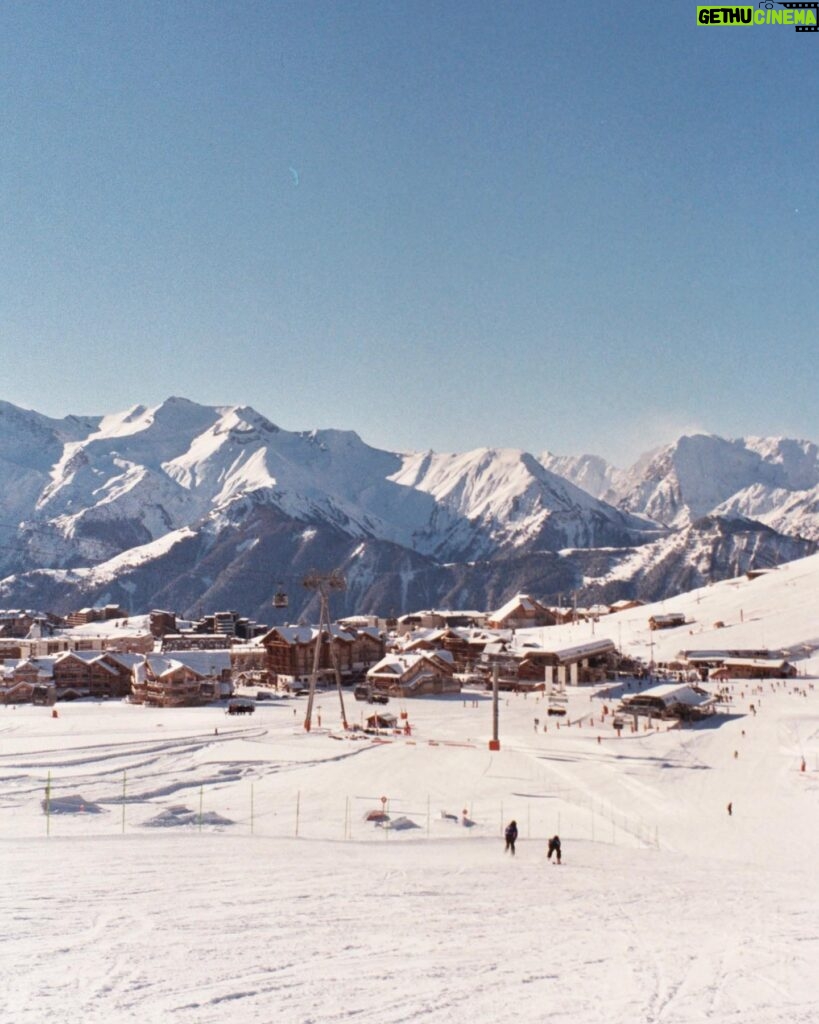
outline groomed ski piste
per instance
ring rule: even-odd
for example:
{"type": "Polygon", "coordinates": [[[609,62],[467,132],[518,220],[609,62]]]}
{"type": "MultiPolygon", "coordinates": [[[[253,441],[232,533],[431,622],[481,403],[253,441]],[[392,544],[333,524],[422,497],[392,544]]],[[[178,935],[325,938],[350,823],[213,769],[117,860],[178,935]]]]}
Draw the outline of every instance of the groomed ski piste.
{"type": "Polygon", "coordinates": [[[568,713],[559,728],[541,696],[501,695],[499,752],[490,752],[491,696],[480,692],[371,706],[346,698],[348,720],[388,710],[412,731],[354,737],[340,729],[337,694],[320,693],[311,732],[303,730],[304,697],[259,702],[252,719],[230,719],[221,707],[169,710],[82,701],[47,707],[0,707],[0,913],[0,1020],[17,1024],[269,1022],[498,1022],[794,1024],[819,1020],[819,906],[816,862],[819,840],[819,658],[808,650],[819,637],[819,556],[784,566],[759,579],[730,581],[663,603],[548,632],[567,644],[607,635],[633,653],[663,661],[681,649],[771,648],[792,650],[800,674],[794,680],[734,683],[726,712],[697,726],[613,731],[611,688],[569,687],[568,713]],[[648,634],[649,615],[683,610],[687,626],[648,634]],[[514,818],[519,828],[516,857],[504,853],[503,827],[514,818]],[[561,834],[563,865],[545,859],[548,837],[561,834]]]}

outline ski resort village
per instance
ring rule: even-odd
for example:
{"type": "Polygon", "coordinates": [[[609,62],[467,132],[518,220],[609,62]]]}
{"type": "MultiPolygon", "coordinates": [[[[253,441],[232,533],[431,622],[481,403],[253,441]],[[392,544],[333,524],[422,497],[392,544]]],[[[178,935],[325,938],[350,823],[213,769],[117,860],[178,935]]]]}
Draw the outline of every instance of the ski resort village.
{"type": "Polygon", "coordinates": [[[815,876],[819,834],[819,554],[646,603],[631,599],[612,606],[554,605],[532,593],[513,593],[493,610],[409,610],[392,618],[333,614],[346,582],[339,570],[305,575],[317,615],[291,623],[289,593],[277,590],[266,624],[223,610],[185,619],[167,609],[136,616],[113,604],[67,612],[7,610],[0,613],[0,720],[2,911],[0,1019],[22,1024],[54,1022],[305,1022],[512,1021],[806,1024],[819,1018],[819,901],[815,876]],[[563,856],[548,853],[558,836],[563,856]]]}
{"type": "MultiPolygon", "coordinates": [[[[693,638],[695,621],[682,612],[646,614],[640,601],[623,601],[612,607],[550,608],[528,594],[517,594],[495,612],[426,610],[383,621],[374,616],[359,616],[334,622],[324,618],[317,624],[267,627],[230,612],[217,612],[192,623],[164,610],[131,618],[116,606],[82,609],[62,619],[55,614],[20,610],[0,610],[0,697],[3,703],[48,705],[87,698],[115,698],[165,708],[206,705],[234,698],[264,700],[337,688],[344,726],[344,693],[371,703],[480,689],[546,695],[548,716],[566,716],[568,686],[592,687],[624,680],[640,690],[623,698],[636,715],[658,707],[661,717],[698,718],[715,710],[714,700],[697,683],[750,679],[788,679],[798,674],[791,653],[758,648],[682,648],[670,655],[668,641],[655,644],[666,656],[655,660],[653,635],[648,658],[624,652],[610,636],[615,615],[618,640],[625,620],[633,626],[642,614],[650,636],[658,629],[693,638]]],[[[324,614],[332,589],[343,589],[343,577],[335,573],[314,576],[324,614]]],[[[228,704],[228,711],[256,709],[239,699],[228,704]]],[[[273,603],[286,609],[287,596],[279,591],[273,603]]]]}
{"type": "Polygon", "coordinates": [[[819,446],[783,437],[683,436],[620,470],[599,458],[486,447],[460,453],[379,450],[348,430],[286,431],[247,406],[208,406],[171,398],[100,416],[51,417],[0,401],[0,803],[1,1021],[16,1024],[223,1024],[411,1024],[471,1021],[513,1024],[800,1024],[819,1020],[819,894],[816,882],[819,810],[819,446]]]}

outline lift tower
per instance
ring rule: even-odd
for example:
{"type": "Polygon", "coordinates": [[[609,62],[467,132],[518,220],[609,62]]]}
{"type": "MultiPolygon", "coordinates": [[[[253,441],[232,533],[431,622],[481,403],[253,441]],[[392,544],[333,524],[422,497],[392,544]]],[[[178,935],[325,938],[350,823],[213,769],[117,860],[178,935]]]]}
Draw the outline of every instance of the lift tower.
{"type": "Polygon", "coordinates": [[[341,677],[332,636],[329,612],[329,596],[332,591],[342,591],[346,589],[346,581],[343,575],[335,570],[325,575],[315,570],[311,570],[304,578],[303,584],[306,588],[317,592],[320,607],[319,624],[315,645],[313,664],[310,680],[308,701],[304,725],[304,730],[310,732],[312,723],[312,712],[320,661],[321,648],[325,625],[328,633],[330,655],[336,681],[340,704],[342,725],[345,730],[348,726],[344,705],[341,683],[341,677]]]}

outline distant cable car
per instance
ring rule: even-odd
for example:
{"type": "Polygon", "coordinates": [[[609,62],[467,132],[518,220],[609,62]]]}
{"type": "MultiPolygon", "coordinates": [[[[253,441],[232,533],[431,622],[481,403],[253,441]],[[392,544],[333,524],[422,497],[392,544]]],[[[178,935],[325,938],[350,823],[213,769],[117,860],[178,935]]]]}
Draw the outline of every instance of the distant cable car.
{"type": "Polygon", "coordinates": [[[288,596],[281,587],[275,594],[273,600],[273,606],[276,608],[284,608],[288,607],[288,596]]]}

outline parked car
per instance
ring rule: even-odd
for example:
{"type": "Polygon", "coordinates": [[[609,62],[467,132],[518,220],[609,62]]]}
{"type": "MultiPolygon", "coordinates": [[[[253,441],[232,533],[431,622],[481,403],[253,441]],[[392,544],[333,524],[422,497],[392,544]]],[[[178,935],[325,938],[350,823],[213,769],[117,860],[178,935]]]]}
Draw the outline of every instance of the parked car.
{"type": "Polygon", "coordinates": [[[371,703],[386,704],[390,701],[388,695],[382,692],[375,690],[371,687],[366,685],[359,685],[354,688],[354,696],[356,700],[371,703]]]}
{"type": "Polygon", "coordinates": [[[246,699],[235,699],[228,702],[227,713],[231,715],[242,714],[253,714],[255,711],[255,704],[252,700],[246,699]]]}

